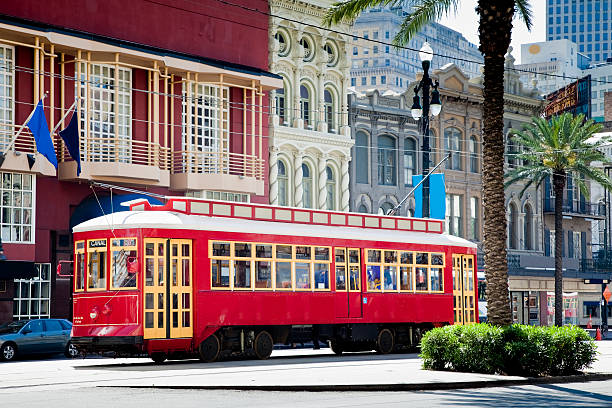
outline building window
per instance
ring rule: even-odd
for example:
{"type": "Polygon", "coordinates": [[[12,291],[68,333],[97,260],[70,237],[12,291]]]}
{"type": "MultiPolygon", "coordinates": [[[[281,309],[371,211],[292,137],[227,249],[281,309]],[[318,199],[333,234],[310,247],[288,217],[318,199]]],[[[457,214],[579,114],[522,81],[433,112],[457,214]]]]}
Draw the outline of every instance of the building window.
{"type": "Polygon", "coordinates": [[[324,89],[324,108],[325,120],[327,124],[328,128],[328,132],[334,132],[335,128],[334,117],[335,119],[334,110],[334,106],[332,93],[328,89],[324,89]]]}
{"type": "Polygon", "coordinates": [[[7,146],[12,138],[14,131],[12,127],[14,120],[14,75],[13,71],[14,67],[14,48],[10,46],[0,45],[0,136],[0,143],[7,146]]]}
{"type": "Polygon", "coordinates": [[[449,234],[461,237],[463,236],[462,215],[463,205],[462,200],[463,196],[459,195],[448,194],[446,197],[446,228],[449,234]]]}
{"type": "Polygon", "coordinates": [[[395,139],[386,135],[378,136],[378,183],[381,185],[396,185],[396,165],[395,154],[396,148],[395,139]]]}
{"type": "Polygon", "coordinates": [[[416,171],[416,141],[411,138],[406,138],[404,148],[404,182],[406,186],[412,185],[412,178],[416,171]]]}
{"type": "Polygon", "coordinates": [[[237,193],[221,191],[201,190],[196,191],[186,191],[185,194],[186,197],[202,198],[217,200],[236,202],[249,203],[250,201],[250,195],[243,193],[237,193]]]}
{"type": "Polygon", "coordinates": [[[313,180],[311,171],[309,165],[303,162],[302,167],[302,174],[303,180],[302,178],[303,194],[303,204],[304,208],[313,208],[313,180]]]}
{"type": "Polygon", "coordinates": [[[367,78],[365,77],[361,77],[361,85],[363,86],[367,85],[367,78]]]}
{"type": "Polygon", "coordinates": [[[326,168],[327,179],[326,184],[327,196],[326,200],[327,206],[327,210],[336,210],[336,183],[333,171],[329,165],[326,168]]]}
{"type": "Polygon", "coordinates": [[[34,235],[33,214],[35,199],[35,177],[30,174],[10,173],[1,172],[2,182],[0,188],[0,192],[2,199],[0,207],[1,211],[1,226],[2,241],[6,242],[25,243],[30,243],[34,242],[34,235]]]}
{"type": "Polygon", "coordinates": [[[289,206],[288,197],[288,179],[287,170],[285,165],[283,161],[279,160],[278,163],[278,202],[280,206],[289,206]]]}
{"type": "Polygon", "coordinates": [[[371,79],[371,85],[376,85],[376,76],[372,76],[371,79]]]}
{"type": "Polygon", "coordinates": [[[300,105],[301,117],[304,123],[304,128],[308,128],[310,125],[311,114],[310,111],[310,92],[307,86],[301,84],[300,89],[300,105]]]}
{"type": "Polygon", "coordinates": [[[126,68],[119,68],[116,74],[115,67],[110,65],[80,63],[80,79],[76,88],[76,93],[84,101],[80,112],[81,144],[81,156],[85,161],[102,162],[119,162],[128,163],[132,162],[131,153],[131,70],[126,68]],[[89,68],[89,82],[87,78],[87,72],[89,68]],[[89,87],[89,96],[86,94],[89,87]]]}
{"type": "Polygon", "coordinates": [[[358,212],[361,213],[368,213],[368,211],[367,207],[363,204],[361,204],[358,209],[358,212]]]}
{"type": "Polygon", "coordinates": [[[514,203],[511,203],[509,209],[509,222],[508,226],[509,230],[508,232],[509,242],[509,249],[518,249],[518,212],[516,207],[514,203]]]}
{"type": "Polygon", "coordinates": [[[381,84],[382,85],[386,84],[386,76],[384,75],[382,75],[380,80],[381,84]]]}
{"type": "Polygon", "coordinates": [[[279,124],[282,125],[286,124],[287,119],[286,115],[287,111],[286,103],[285,88],[285,84],[283,81],[283,88],[275,90],[275,98],[276,114],[279,118],[279,124]]]}
{"type": "Polygon", "coordinates": [[[446,168],[454,170],[462,170],[461,161],[461,133],[458,128],[451,127],[444,130],[445,149],[447,154],[451,154],[447,162],[446,168]]]}
{"type": "Polygon", "coordinates": [[[386,202],[385,202],[379,207],[378,212],[379,215],[384,215],[388,214],[390,210],[391,210],[395,207],[392,203],[386,202]]]}
{"type": "Polygon", "coordinates": [[[475,197],[470,197],[470,216],[469,235],[469,239],[476,241],[480,240],[479,239],[479,215],[480,211],[479,204],[479,199],[475,197]]]}
{"type": "Polygon", "coordinates": [[[13,304],[13,320],[48,318],[50,317],[51,279],[51,265],[48,263],[41,264],[36,264],[37,276],[29,280],[21,279],[15,280],[15,294],[13,304]]]}
{"type": "Polygon", "coordinates": [[[229,88],[205,84],[192,82],[186,84],[184,88],[182,109],[183,119],[183,139],[182,144],[183,154],[185,159],[183,165],[188,172],[209,173],[219,173],[224,164],[220,153],[227,153],[229,149],[229,88]]]}
{"type": "Polygon", "coordinates": [[[354,86],[352,87],[356,86],[356,78],[351,78],[351,86],[354,86]]]}
{"type": "Polygon", "coordinates": [[[368,175],[369,173],[369,150],[368,135],[364,132],[359,131],[356,135],[356,153],[355,162],[356,182],[358,183],[369,184],[369,179],[368,175]]]}
{"type": "Polygon", "coordinates": [[[470,157],[470,171],[473,173],[477,173],[479,172],[478,163],[478,143],[476,137],[472,136],[470,139],[469,145],[470,157]]]}
{"type": "Polygon", "coordinates": [[[532,209],[530,205],[525,205],[525,215],[524,236],[525,250],[534,250],[533,239],[533,213],[532,209]]]}

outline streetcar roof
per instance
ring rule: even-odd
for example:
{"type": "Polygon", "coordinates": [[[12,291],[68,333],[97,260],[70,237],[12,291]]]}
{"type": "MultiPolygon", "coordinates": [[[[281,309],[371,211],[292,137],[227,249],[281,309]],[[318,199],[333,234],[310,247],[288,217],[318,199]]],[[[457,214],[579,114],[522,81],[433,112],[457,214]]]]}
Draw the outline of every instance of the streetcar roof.
{"type": "Polygon", "coordinates": [[[72,231],[76,233],[83,232],[116,229],[139,229],[143,228],[200,230],[205,231],[218,231],[244,233],[253,232],[260,234],[330,238],[391,242],[414,243],[434,245],[446,245],[476,248],[476,244],[462,238],[446,234],[442,234],[411,231],[384,229],[370,229],[358,227],[301,224],[254,220],[235,218],[197,215],[192,215],[168,211],[123,211],[91,219],[75,226],[72,231]]]}

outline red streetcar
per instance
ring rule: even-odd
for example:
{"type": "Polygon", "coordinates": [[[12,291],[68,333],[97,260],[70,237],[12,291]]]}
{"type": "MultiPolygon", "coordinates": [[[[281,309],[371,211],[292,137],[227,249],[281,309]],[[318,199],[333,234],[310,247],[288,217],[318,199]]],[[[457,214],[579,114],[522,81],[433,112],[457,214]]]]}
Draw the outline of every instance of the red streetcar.
{"type": "Polygon", "coordinates": [[[148,354],[155,361],[197,354],[205,361],[213,361],[224,353],[246,353],[264,359],[270,356],[274,345],[296,341],[299,333],[329,342],[334,352],[372,350],[388,353],[399,347],[415,346],[425,330],[439,325],[474,323],[477,315],[476,270],[476,246],[471,242],[443,233],[443,222],[439,220],[381,216],[172,197],[162,206],[152,206],[145,200],[131,201],[130,210],[90,220],[73,228],[75,243],[73,345],[85,352],[115,351],[121,354],[148,354]]]}

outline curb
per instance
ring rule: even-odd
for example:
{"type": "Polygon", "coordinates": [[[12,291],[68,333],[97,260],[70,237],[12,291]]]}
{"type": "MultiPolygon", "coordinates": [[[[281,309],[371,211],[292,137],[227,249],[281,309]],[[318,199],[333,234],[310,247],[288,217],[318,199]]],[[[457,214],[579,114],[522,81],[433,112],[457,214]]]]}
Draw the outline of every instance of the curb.
{"type": "Polygon", "coordinates": [[[528,385],[574,383],[583,382],[612,380],[612,373],[594,373],[587,374],[551,377],[533,377],[515,380],[505,379],[485,381],[477,381],[430,383],[407,383],[385,384],[323,385],[203,385],[199,386],[181,385],[121,385],[115,386],[103,385],[95,388],[122,388],[145,389],[208,390],[262,391],[312,392],[350,392],[383,392],[412,391],[429,391],[459,389],[471,389],[528,385]]]}

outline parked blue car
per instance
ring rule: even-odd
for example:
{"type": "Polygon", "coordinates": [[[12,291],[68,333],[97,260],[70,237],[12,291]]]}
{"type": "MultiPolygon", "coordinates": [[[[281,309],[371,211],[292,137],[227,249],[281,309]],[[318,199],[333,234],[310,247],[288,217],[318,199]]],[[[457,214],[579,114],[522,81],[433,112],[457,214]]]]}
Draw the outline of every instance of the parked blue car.
{"type": "Polygon", "coordinates": [[[0,360],[7,361],[13,360],[19,355],[44,354],[64,353],[66,357],[72,358],[78,356],[78,351],[70,341],[70,336],[72,325],[68,320],[62,319],[37,319],[35,320],[22,320],[6,323],[0,326],[0,360]]]}

